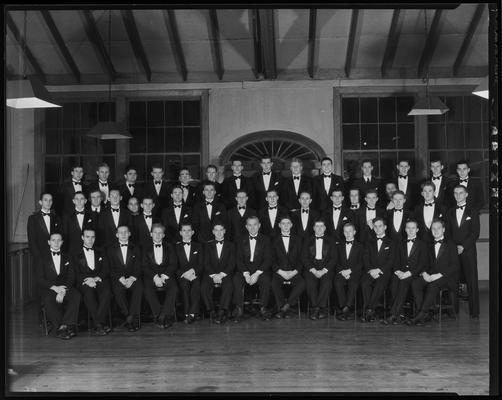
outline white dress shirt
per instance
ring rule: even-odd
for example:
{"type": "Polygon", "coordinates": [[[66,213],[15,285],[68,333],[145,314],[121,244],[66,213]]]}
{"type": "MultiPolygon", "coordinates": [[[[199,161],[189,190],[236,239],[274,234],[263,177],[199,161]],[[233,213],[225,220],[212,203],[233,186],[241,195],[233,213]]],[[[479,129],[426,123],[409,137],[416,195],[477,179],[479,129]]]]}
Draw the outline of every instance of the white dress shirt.
{"type": "Polygon", "coordinates": [[[91,206],[91,210],[94,212],[100,213],[101,211],[101,206],[95,207],[96,206],[91,206]]]}
{"type": "Polygon", "coordinates": [[[120,215],[120,207],[118,212],[114,212],[112,208],[111,211],[111,212],[114,222],[116,228],[118,227],[120,215]]]}
{"type": "Polygon", "coordinates": [[[153,242],[154,258],[157,265],[161,265],[162,264],[163,256],[163,247],[161,243],[157,243],[153,242]],[[161,245],[160,247],[156,246],[156,244],[160,244],[161,245]]]}
{"type": "Polygon", "coordinates": [[[246,210],[247,209],[239,209],[238,207],[238,213],[239,213],[242,218],[244,214],[246,210]]]}
{"type": "Polygon", "coordinates": [[[398,232],[401,226],[402,221],[404,212],[405,211],[397,212],[394,211],[393,220],[393,225],[396,231],[397,232],[398,232]]]}
{"type": "Polygon", "coordinates": [[[406,193],[407,188],[409,179],[407,175],[406,178],[402,178],[398,176],[398,189],[406,193]]]}
{"type": "Polygon", "coordinates": [[[322,174],[322,177],[326,194],[330,195],[329,194],[329,190],[331,185],[331,179],[332,181],[331,175],[327,178],[324,177],[324,174],[322,174]]]}
{"type": "Polygon", "coordinates": [[[272,211],[269,207],[268,212],[269,218],[271,225],[272,229],[275,225],[275,223],[277,215],[277,205],[276,208],[272,209],[272,211]]]}
{"type": "Polygon", "coordinates": [[[377,235],[377,251],[379,252],[383,242],[383,239],[386,236],[382,236],[378,237],[377,235]],[[380,237],[382,240],[378,240],[380,237]]]}
{"type": "Polygon", "coordinates": [[[188,197],[189,191],[188,186],[186,187],[183,185],[181,185],[181,186],[183,193],[183,200],[186,201],[188,197]]]}
{"type": "Polygon", "coordinates": [[[223,243],[216,243],[217,256],[219,260],[221,257],[222,250],[223,246],[223,243]]]}
{"type": "Polygon", "coordinates": [[[323,241],[325,240],[317,239],[317,236],[315,241],[316,245],[316,252],[315,259],[318,260],[322,260],[322,251],[323,241]]]}
{"type": "MultiPolygon", "coordinates": [[[[181,223],[180,222],[181,211],[181,207],[174,207],[175,219],[176,217],[177,224],[181,223]]],[[[182,205],[180,204],[173,204],[176,205],[182,205]]]]}
{"type": "MultiPolygon", "coordinates": [[[[49,215],[45,215],[44,214],[43,219],[47,228],[47,230],[49,233],[50,234],[51,232],[50,228],[51,224],[50,223],[50,217],[49,215]]],[[[43,210],[42,212],[44,212],[43,210]]]]}
{"type": "Polygon", "coordinates": [[[75,192],[81,192],[82,190],[82,183],[80,182],[81,181],[77,182],[73,180],[72,181],[72,182],[75,192]]]}
{"type": "Polygon", "coordinates": [[[432,178],[432,182],[434,183],[435,187],[434,192],[434,196],[437,198],[439,194],[439,190],[442,182],[442,174],[441,176],[440,174],[439,179],[434,179],[434,175],[432,178]]]}
{"type": "Polygon", "coordinates": [[[143,214],[143,217],[147,225],[149,231],[151,231],[153,221],[153,217],[152,214],[143,214]],[[150,218],[146,218],[147,215],[151,217],[150,218]]]}
{"type": "MultiPolygon", "coordinates": [[[[437,258],[439,250],[439,249],[441,245],[440,243],[436,243],[434,244],[435,252],[435,257],[437,258]]],[[[438,239],[434,239],[437,240],[444,240],[444,237],[442,237],[438,239]]]]}
{"type": "Polygon", "coordinates": [[[61,259],[61,255],[54,255],[52,252],[59,251],[59,252],[62,250],[54,250],[51,248],[51,253],[52,259],[58,276],[60,273],[61,259]]]}
{"type": "Polygon", "coordinates": [[[187,260],[189,261],[190,257],[191,243],[190,241],[190,243],[187,247],[187,245],[183,245],[187,260]]]}
{"type": "Polygon", "coordinates": [[[349,258],[350,252],[352,248],[353,244],[351,243],[347,244],[346,242],[345,244],[345,248],[347,261],[349,258]]]}
{"type": "Polygon", "coordinates": [[[132,197],[134,194],[135,186],[129,186],[130,183],[128,182],[126,182],[126,185],[132,197]]]}
{"type": "Polygon", "coordinates": [[[109,186],[108,182],[103,182],[99,180],[98,179],[99,189],[99,190],[105,194],[105,202],[108,201],[109,195],[109,186]],[[108,184],[106,186],[102,185],[104,184],[108,184]]]}
{"type": "Polygon", "coordinates": [[[301,179],[301,175],[295,175],[300,178],[300,179],[295,179],[294,180],[295,176],[294,174],[293,176],[293,182],[296,195],[298,196],[299,188],[301,180],[301,179]]]}
{"type": "MultiPolygon", "coordinates": [[[[83,223],[85,215],[83,214],[77,214],[77,219],[80,229],[81,231],[83,227],[83,223]]],[[[78,211],[85,211],[83,210],[75,210],[78,211]]]]}
{"type": "Polygon", "coordinates": [[[336,210],[333,207],[333,225],[335,230],[337,229],[340,216],[341,210],[342,209],[336,210]]]}
{"type": "Polygon", "coordinates": [[[262,176],[264,187],[266,191],[269,190],[271,176],[271,172],[267,174],[263,174],[262,172],[262,176]]]}
{"type": "Polygon", "coordinates": [[[434,216],[435,206],[435,202],[431,202],[433,206],[424,206],[429,203],[425,203],[423,208],[423,215],[425,224],[428,229],[430,229],[434,216]]]}
{"type": "MultiPolygon", "coordinates": [[[[252,239],[248,239],[250,244],[250,262],[253,262],[254,260],[254,256],[256,245],[257,239],[251,240],[252,239]]],[[[257,238],[257,236],[253,236],[256,238],[257,238]]]]}
{"type": "Polygon", "coordinates": [[[95,268],[95,262],[94,251],[93,249],[87,250],[84,246],[83,250],[85,258],[87,262],[88,267],[92,270],[96,269],[95,268]]]}
{"type": "Polygon", "coordinates": [[[309,215],[309,209],[307,209],[308,212],[306,213],[303,212],[304,209],[302,208],[300,211],[302,224],[303,230],[306,230],[307,228],[307,226],[309,215]]]}
{"type": "Polygon", "coordinates": [[[239,178],[237,179],[235,179],[235,183],[237,190],[240,190],[241,184],[241,179],[242,181],[241,175],[237,176],[238,175],[234,175],[235,178],[239,178]]]}
{"type": "Polygon", "coordinates": [[[162,185],[162,181],[159,182],[161,183],[155,183],[154,181],[154,185],[157,195],[160,195],[160,193],[162,185]]]}
{"type": "Polygon", "coordinates": [[[458,206],[464,206],[464,208],[462,209],[456,209],[456,217],[459,228],[460,226],[463,215],[465,211],[465,207],[466,203],[465,203],[457,205],[458,206]]]}
{"type": "Polygon", "coordinates": [[[281,234],[283,245],[284,243],[284,247],[287,255],[288,252],[290,239],[290,236],[282,236],[282,234],[281,234]]]}
{"type": "Polygon", "coordinates": [[[466,189],[468,186],[468,180],[470,178],[466,178],[467,180],[467,181],[463,182],[459,181],[459,184],[465,187],[466,189]]]}
{"type": "MultiPolygon", "coordinates": [[[[407,241],[407,256],[409,257],[412,247],[414,243],[413,242],[409,242],[407,241]]],[[[409,239],[415,239],[416,241],[416,237],[412,237],[414,238],[407,238],[407,240],[409,239]]]]}
{"type": "Polygon", "coordinates": [[[369,210],[366,206],[366,221],[373,220],[375,217],[376,219],[376,209],[372,210],[369,210]]]}
{"type": "Polygon", "coordinates": [[[123,259],[123,263],[126,264],[127,258],[127,254],[128,246],[121,246],[122,243],[120,243],[120,248],[122,255],[123,259]]]}
{"type": "Polygon", "coordinates": [[[209,220],[211,220],[211,217],[213,205],[211,201],[211,204],[207,204],[206,202],[206,208],[209,220]]]}

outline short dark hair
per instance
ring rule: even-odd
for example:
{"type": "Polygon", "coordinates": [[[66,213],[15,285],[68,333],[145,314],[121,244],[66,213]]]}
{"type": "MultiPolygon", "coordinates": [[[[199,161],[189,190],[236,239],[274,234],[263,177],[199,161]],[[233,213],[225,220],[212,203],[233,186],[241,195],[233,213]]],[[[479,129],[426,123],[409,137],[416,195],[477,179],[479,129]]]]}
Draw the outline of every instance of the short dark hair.
{"type": "Polygon", "coordinates": [[[53,232],[49,235],[49,239],[52,238],[53,235],[57,235],[61,236],[62,240],[63,238],[63,234],[59,231],[55,231],[53,232]]]}
{"type": "Polygon", "coordinates": [[[436,223],[440,223],[444,229],[445,227],[445,221],[441,219],[437,218],[434,218],[431,223],[431,227],[432,225],[432,224],[436,223]]]}
{"type": "Polygon", "coordinates": [[[215,226],[220,226],[224,229],[226,229],[225,223],[220,219],[218,219],[214,221],[211,225],[211,230],[214,229],[215,226]]]}
{"type": "Polygon", "coordinates": [[[71,167],[70,172],[72,172],[77,168],[82,168],[83,170],[83,168],[82,164],[80,164],[76,163],[78,164],[73,164],[71,167]]]}
{"type": "Polygon", "coordinates": [[[417,229],[419,225],[417,220],[413,218],[409,218],[406,220],[406,224],[411,223],[415,223],[417,227],[417,229]]]}
{"type": "Polygon", "coordinates": [[[436,162],[440,162],[440,164],[444,166],[445,164],[439,156],[433,156],[431,155],[430,159],[430,163],[436,162]]]}
{"type": "Polygon", "coordinates": [[[247,191],[243,189],[240,189],[236,191],[236,195],[239,193],[245,193],[247,197],[248,195],[247,191]]]}
{"type": "Polygon", "coordinates": [[[246,220],[246,224],[249,222],[247,221],[254,219],[258,220],[258,222],[260,222],[259,217],[255,215],[253,215],[249,216],[246,220]]]}
{"type": "Polygon", "coordinates": [[[411,167],[411,163],[409,159],[405,158],[399,158],[396,165],[398,165],[402,162],[407,162],[410,167],[411,167]]]}
{"type": "Polygon", "coordinates": [[[208,166],[207,164],[206,170],[205,168],[206,172],[211,168],[215,169],[216,171],[218,170],[217,166],[213,164],[209,164],[208,166]]]}
{"type": "Polygon", "coordinates": [[[152,200],[153,204],[155,202],[153,196],[152,196],[148,194],[149,195],[144,195],[142,199],[142,203],[145,200],[152,200]]]}
{"type": "Polygon", "coordinates": [[[78,195],[83,195],[84,197],[85,198],[86,198],[84,193],[81,191],[76,191],[74,194],[73,198],[74,198],[78,195]]]}
{"type": "Polygon", "coordinates": [[[378,191],[375,189],[369,189],[365,192],[365,196],[367,196],[369,194],[376,194],[378,198],[378,191]]]}
{"type": "Polygon", "coordinates": [[[280,195],[279,194],[278,190],[274,188],[271,188],[266,191],[266,195],[267,195],[272,192],[276,193],[276,195],[280,195]]]}
{"type": "Polygon", "coordinates": [[[161,223],[160,223],[156,222],[158,223],[153,223],[152,226],[151,230],[153,233],[153,229],[157,228],[161,228],[163,231],[164,233],[165,231],[165,226],[161,223]]]}
{"type": "Polygon", "coordinates": [[[237,161],[241,162],[242,165],[243,163],[242,159],[238,158],[233,158],[230,160],[230,163],[232,166],[234,162],[237,161]]]}
{"type": "Polygon", "coordinates": [[[260,157],[260,161],[263,161],[265,159],[270,159],[272,162],[272,157],[269,155],[263,155],[260,157]]]}
{"type": "Polygon", "coordinates": [[[203,190],[208,186],[212,186],[214,190],[216,190],[216,186],[214,182],[206,181],[204,181],[202,185],[203,190]]]}
{"type": "Polygon", "coordinates": [[[326,226],[326,222],[325,222],[324,218],[318,217],[320,218],[316,218],[314,221],[314,225],[313,223],[314,227],[316,223],[321,223],[326,226]]]}
{"type": "Polygon", "coordinates": [[[193,224],[190,222],[182,222],[180,225],[180,232],[181,230],[184,226],[189,226],[193,231],[193,224]]]}
{"type": "Polygon", "coordinates": [[[463,159],[456,162],[456,167],[457,169],[459,165],[464,164],[469,168],[470,168],[469,161],[465,159],[463,159]]]}
{"type": "Polygon", "coordinates": [[[365,165],[363,164],[365,163],[369,163],[373,166],[372,160],[368,159],[363,159],[361,162],[361,166],[365,165]]]}
{"type": "Polygon", "coordinates": [[[178,189],[183,190],[181,186],[182,185],[176,184],[172,186],[171,189],[171,195],[175,189],[178,189]]]}
{"type": "Polygon", "coordinates": [[[427,186],[429,186],[433,188],[434,191],[436,189],[436,185],[431,181],[426,181],[424,182],[420,185],[422,190],[427,186]]]}
{"type": "Polygon", "coordinates": [[[159,164],[153,164],[151,167],[151,169],[152,173],[154,169],[161,169],[163,171],[164,169],[162,168],[164,167],[159,164]]]}
{"type": "Polygon", "coordinates": [[[47,191],[44,191],[40,194],[39,199],[41,201],[45,195],[50,195],[53,200],[54,198],[54,196],[52,195],[53,194],[47,191]]]}
{"type": "Polygon", "coordinates": [[[102,168],[100,167],[105,167],[110,169],[109,165],[105,162],[102,162],[97,165],[97,169],[102,168]]]}
{"type": "Polygon", "coordinates": [[[95,233],[96,233],[96,230],[92,227],[88,225],[85,225],[82,230],[82,236],[84,236],[85,231],[91,231],[95,233]]]}
{"type": "Polygon", "coordinates": [[[288,215],[282,215],[279,220],[279,223],[283,221],[285,219],[289,220],[292,224],[293,222],[292,218],[288,215]]]}
{"type": "Polygon", "coordinates": [[[127,174],[129,171],[134,170],[136,172],[138,171],[136,167],[132,165],[127,165],[125,169],[124,170],[124,174],[127,174]]]}
{"type": "Polygon", "coordinates": [[[403,196],[406,200],[406,195],[403,191],[399,190],[396,190],[392,195],[393,198],[396,194],[400,194],[403,195],[403,196]]]}
{"type": "Polygon", "coordinates": [[[300,163],[301,166],[303,166],[303,161],[299,158],[295,157],[291,159],[291,163],[296,162],[300,163]]]}
{"type": "Polygon", "coordinates": [[[343,227],[344,228],[350,226],[352,226],[355,231],[356,229],[356,227],[354,223],[352,222],[348,222],[344,224],[343,227]]]}
{"type": "Polygon", "coordinates": [[[328,157],[323,157],[321,160],[321,165],[322,163],[322,162],[326,161],[330,161],[331,165],[333,163],[332,159],[328,157]]]}
{"type": "Polygon", "coordinates": [[[120,223],[117,227],[116,231],[117,233],[119,228],[120,229],[122,227],[126,227],[130,233],[131,231],[131,230],[129,226],[127,224],[123,223],[121,225],[120,223]]]}
{"type": "Polygon", "coordinates": [[[343,191],[344,190],[340,188],[336,188],[332,190],[330,196],[330,197],[332,196],[334,192],[341,192],[342,194],[343,195],[344,195],[343,191]]]}
{"type": "Polygon", "coordinates": [[[453,189],[454,190],[458,188],[461,188],[467,192],[465,193],[469,193],[468,189],[465,186],[458,184],[454,186],[453,189]]]}
{"type": "Polygon", "coordinates": [[[180,167],[178,174],[181,174],[182,171],[187,171],[190,175],[190,170],[186,167],[182,167],[181,169],[180,167]]]}
{"type": "Polygon", "coordinates": [[[375,217],[375,219],[374,217],[372,221],[374,225],[374,223],[378,222],[376,221],[381,221],[383,222],[385,226],[387,226],[387,222],[385,218],[383,217],[375,217]]]}

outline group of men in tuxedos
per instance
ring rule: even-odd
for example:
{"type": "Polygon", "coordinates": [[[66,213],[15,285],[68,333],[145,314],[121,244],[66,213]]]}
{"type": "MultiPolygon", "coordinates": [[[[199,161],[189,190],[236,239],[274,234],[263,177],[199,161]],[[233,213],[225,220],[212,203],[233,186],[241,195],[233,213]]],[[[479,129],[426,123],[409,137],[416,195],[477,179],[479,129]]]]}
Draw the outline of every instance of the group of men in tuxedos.
{"type": "Polygon", "coordinates": [[[440,290],[448,288],[458,309],[457,291],[459,279],[466,283],[471,318],[479,318],[476,241],[479,235],[479,211],[483,204],[482,192],[478,183],[469,176],[470,166],[465,160],[457,163],[457,179],[443,174],[444,166],[440,160],[431,160],[431,177],[420,184],[409,175],[410,161],[398,161],[396,178],[386,182],[374,177],[372,161],[364,160],[361,165],[362,176],[349,183],[334,173],[332,159],[322,158],[320,174],[312,178],[304,173],[301,159],[291,159],[291,176],[285,177],[274,170],[271,157],[262,157],[260,171],[250,177],[243,175],[243,160],[231,160],[231,175],[218,183],[216,165],[206,166],[204,180],[193,186],[189,170],[181,168],[177,182],[166,182],[162,166],[152,165],[149,181],[143,186],[137,183],[137,169],[130,165],[124,170],[124,181],[117,185],[110,180],[110,167],[104,163],[98,166],[94,183],[85,184],[83,167],[76,165],[71,170],[71,181],[61,185],[57,193],[43,192],[40,196],[40,209],[28,219],[28,238],[43,306],[58,338],[69,339],[75,336],[78,311],[82,300],[90,315],[97,334],[106,335],[112,331],[108,316],[112,300],[125,320],[123,324],[131,333],[140,329],[141,302],[146,299],[158,327],[167,328],[173,325],[178,300],[183,310],[183,321],[188,324],[201,319],[201,302],[215,323],[223,323],[229,319],[239,323],[244,317],[244,299],[255,291],[259,302],[259,314],[263,319],[291,317],[299,298],[306,291],[309,307],[309,317],[313,320],[327,318],[332,297],[337,319],[344,320],[355,318],[354,307],[359,288],[363,298],[362,321],[375,321],[375,309],[386,289],[391,289],[391,312],[386,324],[403,322],[403,307],[411,291],[417,312],[407,323],[421,324],[426,320],[440,290]],[[214,289],[221,290],[218,311],[214,299],[214,289]]]}

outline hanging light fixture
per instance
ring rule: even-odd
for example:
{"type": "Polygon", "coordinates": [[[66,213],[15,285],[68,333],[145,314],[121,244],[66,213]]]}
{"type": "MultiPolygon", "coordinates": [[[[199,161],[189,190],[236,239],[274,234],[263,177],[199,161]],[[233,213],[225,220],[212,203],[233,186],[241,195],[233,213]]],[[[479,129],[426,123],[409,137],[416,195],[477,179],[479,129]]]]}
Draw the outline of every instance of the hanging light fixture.
{"type": "MultiPolygon", "coordinates": [[[[425,97],[420,98],[408,114],[409,115],[441,115],[446,113],[450,109],[436,96],[431,96],[429,92],[429,65],[427,65],[424,76],[423,81],[426,84],[425,89],[425,97]]],[[[426,41],[428,32],[427,25],[427,11],[428,10],[424,9],[425,33],[426,41]]]]}
{"type": "Polygon", "coordinates": [[[477,87],[473,90],[472,94],[488,99],[489,97],[489,78],[490,77],[486,76],[477,87]]]}
{"type": "Polygon", "coordinates": [[[11,80],[7,81],[6,94],[6,105],[9,107],[18,109],[41,108],[50,108],[61,107],[59,104],[55,104],[51,96],[42,83],[37,78],[27,78],[27,65],[26,58],[27,36],[27,12],[25,9],[24,14],[23,38],[21,42],[23,57],[22,56],[23,64],[22,68],[23,72],[23,79],[11,80]]]}
{"type": "MultiPolygon", "coordinates": [[[[109,121],[99,122],[86,134],[86,136],[100,139],[104,140],[121,139],[131,139],[132,135],[127,131],[124,123],[122,122],[111,121],[111,111],[109,114],[109,121]]],[[[108,19],[108,53],[111,60],[111,10],[109,10],[108,19]]],[[[112,103],[111,96],[111,76],[108,83],[108,94],[109,102],[112,103]]]]}

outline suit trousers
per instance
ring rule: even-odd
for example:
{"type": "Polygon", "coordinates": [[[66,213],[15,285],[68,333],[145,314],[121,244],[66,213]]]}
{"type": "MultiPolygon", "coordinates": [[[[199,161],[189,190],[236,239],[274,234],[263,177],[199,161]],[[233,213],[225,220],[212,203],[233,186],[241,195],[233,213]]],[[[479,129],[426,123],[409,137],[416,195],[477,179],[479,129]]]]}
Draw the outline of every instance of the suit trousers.
{"type": "Polygon", "coordinates": [[[320,278],[318,278],[313,274],[309,271],[306,271],[304,274],[305,283],[308,297],[311,307],[316,308],[328,308],[328,299],[332,288],[333,274],[330,270],[320,278]]]}
{"type": "Polygon", "coordinates": [[[390,276],[390,272],[387,272],[375,279],[368,273],[364,273],[361,279],[361,286],[363,297],[363,301],[366,309],[375,309],[381,296],[383,295],[386,288],[387,288],[390,276]]]}
{"type": "Polygon", "coordinates": [[[80,289],[86,307],[91,316],[91,317],[95,324],[100,324],[107,325],[105,323],[111,300],[111,291],[109,281],[99,282],[95,288],[90,287],[86,285],[82,285],[80,289]]]}
{"type": "MultiPolygon", "coordinates": [[[[213,293],[215,288],[215,284],[212,278],[208,276],[204,276],[201,286],[201,293],[206,309],[213,312],[215,308],[213,298],[213,293]]],[[[227,311],[229,310],[231,301],[232,300],[233,284],[232,275],[228,275],[222,279],[221,287],[220,309],[227,311]]]]}
{"type": "Polygon", "coordinates": [[[392,298],[393,300],[390,312],[391,316],[399,316],[402,312],[402,308],[406,300],[410,287],[412,283],[415,278],[412,276],[401,280],[397,276],[393,274],[390,285],[392,298]]]}
{"type": "Polygon", "coordinates": [[[57,294],[51,290],[44,291],[42,298],[43,304],[45,308],[48,320],[57,328],[61,325],[76,325],[81,297],[79,291],[74,288],[70,288],[67,292],[61,304],[56,302],[56,298],[57,294]]]}
{"type": "Polygon", "coordinates": [[[460,263],[461,271],[464,278],[467,286],[469,309],[470,315],[479,316],[480,311],[479,300],[478,274],[477,265],[477,252],[475,247],[468,250],[459,255],[459,259],[460,263]]]}
{"type": "Polygon", "coordinates": [[[347,281],[339,272],[334,278],[334,282],[335,290],[338,302],[338,307],[343,308],[346,306],[353,306],[358,287],[360,278],[360,273],[351,273],[350,277],[347,281]],[[345,289],[346,285],[348,289],[347,294],[345,289]]]}
{"type": "Polygon", "coordinates": [[[179,278],[179,286],[182,293],[183,301],[184,314],[199,314],[199,306],[201,293],[201,289],[200,278],[198,277],[191,282],[184,278],[179,278]]]}
{"type": "Polygon", "coordinates": [[[112,283],[112,290],[116,301],[122,314],[125,316],[134,315],[138,315],[139,317],[141,304],[143,290],[143,286],[141,280],[137,279],[128,289],[124,286],[117,280],[112,283]],[[127,300],[128,292],[130,295],[130,301],[127,300]]]}
{"type": "MultiPolygon", "coordinates": [[[[294,305],[298,300],[300,296],[304,291],[306,286],[305,281],[299,273],[289,280],[291,288],[287,301],[288,305],[294,305]]],[[[279,308],[286,304],[286,300],[284,292],[285,283],[285,279],[275,272],[272,279],[272,289],[275,299],[277,308],[279,308]]]]}
{"type": "MultiPolygon", "coordinates": [[[[241,271],[234,274],[233,281],[234,286],[233,299],[234,304],[238,307],[243,308],[243,303],[244,299],[243,294],[243,288],[250,288],[251,286],[247,284],[243,275],[241,271]]],[[[261,306],[267,308],[270,297],[271,281],[270,275],[265,272],[259,276],[255,285],[258,285],[261,306]]]]}
{"type": "Polygon", "coordinates": [[[175,303],[178,292],[178,287],[174,278],[167,279],[162,287],[157,287],[153,281],[153,279],[144,277],[143,282],[144,292],[145,298],[150,306],[152,313],[154,317],[162,317],[166,316],[170,317],[174,317],[175,313],[175,303]],[[160,292],[164,292],[165,295],[162,306],[159,299],[160,292]]]}
{"type": "Polygon", "coordinates": [[[412,283],[412,289],[416,308],[417,312],[422,312],[427,313],[430,309],[435,303],[438,294],[441,289],[451,288],[451,280],[446,277],[442,277],[432,282],[428,283],[421,276],[414,279],[412,283]]]}

